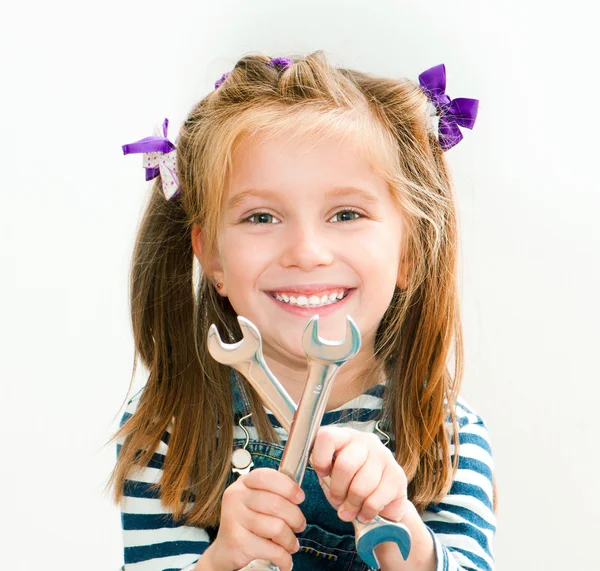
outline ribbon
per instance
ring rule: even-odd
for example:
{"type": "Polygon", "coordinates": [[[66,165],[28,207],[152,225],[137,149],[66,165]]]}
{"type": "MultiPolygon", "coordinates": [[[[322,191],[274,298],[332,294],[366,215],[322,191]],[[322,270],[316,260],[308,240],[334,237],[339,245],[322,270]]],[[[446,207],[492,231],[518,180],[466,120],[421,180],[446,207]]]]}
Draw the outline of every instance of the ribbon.
{"type": "Polygon", "coordinates": [[[161,133],[161,126],[157,125],[154,131],[154,135],[133,143],[121,146],[125,155],[139,153],[143,153],[143,166],[146,171],[145,176],[146,182],[160,175],[161,176],[163,192],[167,200],[177,195],[180,191],[176,165],[176,146],[167,138],[168,126],[168,119],[165,117],[162,127],[162,136],[161,133]]]}
{"type": "MultiPolygon", "coordinates": [[[[269,61],[267,65],[273,68],[278,69],[286,69],[294,64],[293,60],[285,57],[281,58],[273,58],[269,61]]],[[[218,89],[227,78],[231,72],[225,72],[215,83],[214,88],[218,89]]]]}
{"type": "Polygon", "coordinates": [[[229,76],[230,72],[225,72],[215,83],[215,89],[218,89],[228,76],[229,76]]]}
{"type": "Polygon", "coordinates": [[[273,58],[268,62],[268,66],[275,68],[287,69],[289,67],[293,65],[293,61],[289,58],[284,58],[286,57],[281,58],[277,57],[279,58],[273,58]]]}
{"type": "Polygon", "coordinates": [[[443,151],[447,151],[462,140],[463,136],[458,126],[473,129],[477,115],[479,102],[477,99],[461,98],[452,99],[445,93],[446,85],[446,73],[444,64],[440,64],[425,71],[419,75],[419,82],[423,90],[436,109],[436,114],[440,116],[439,127],[439,140],[443,151]]]}

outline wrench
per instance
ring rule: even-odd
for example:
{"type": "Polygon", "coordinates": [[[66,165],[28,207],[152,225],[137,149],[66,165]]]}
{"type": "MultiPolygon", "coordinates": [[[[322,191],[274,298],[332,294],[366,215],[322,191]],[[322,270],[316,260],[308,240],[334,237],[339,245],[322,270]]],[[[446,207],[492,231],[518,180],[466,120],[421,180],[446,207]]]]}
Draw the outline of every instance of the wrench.
{"type": "Polygon", "coordinates": [[[308,362],[308,377],[295,414],[281,461],[280,470],[301,485],[308,461],[327,403],[336,373],[343,364],[357,354],[360,348],[361,338],[357,325],[351,317],[347,316],[345,340],[337,342],[328,342],[318,337],[318,322],[319,318],[318,314],[311,318],[305,327],[302,343],[308,362]]]}
{"type": "MultiPolygon", "coordinates": [[[[360,557],[370,567],[379,569],[379,564],[373,549],[382,542],[392,541],[397,544],[404,559],[409,557],[411,542],[411,533],[405,525],[376,516],[370,523],[362,523],[356,518],[352,521],[355,531],[355,543],[360,557]]],[[[318,335],[318,322],[319,316],[315,315],[308,322],[303,335],[303,347],[308,359],[309,380],[322,378],[327,379],[333,376],[341,364],[335,361],[340,352],[332,349],[332,345],[323,341],[318,335]]],[[[318,420],[312,436],[311,449],[327,403],[328,390],[324,389],[322,397],[321,406],[318,411],[318,420]]],[[[351,318],[347,316],[348,323],[347,340],[351,324],[352,332],[357,340],[356,353],[360,346],[360,334],[356,325],[351,318]]],[[[294,430],[308,386],[308,382],[292,424],[290,439],[294,430]]],[[[325,484],[329,486],[330,478],[326,478],[325,484]]],[[[287,450],[287,446],[284,454],[283,463],[287,450]]]]}
{"type": "MultiPolygon", "coordinates": [[[[243,340],[235,344],[224,344],[221,340],[215,326],[210,327],[208,345],[211,356],[217,361],[231,366],[240,372],[260,395],[264,403],[273,413],[284,429],[290,432],[297,406],[270,370],[263,358],[261,337],[257,328],[248,320],[242,317],[238,317],[243,336],[243,340]]],[[[379,568],[374,552],[376,546],[386,541],[393,541],[398,545],[405,560],[410,552],[411,535],[407,527],[400,523],[389,521],[377,515],[370,523],[362,523],[356,518],[352,521],[355,529],[357,551],[365,563],[372,567],[379,568]]],[[[303,346],[309,360],[309,367],[315,380],[328,378],[327,397],[331,386],[331,380],[341,365],[330,360],[328,347],[341,344],[326,344],[317,335],[318,314],[307,323],[303,337],[303,346]]],[[[304,473],[307,459],[322,418],[327,399],[320,398],[320,410],[313,409],[315,415],[319,415],[319,421],[312,436],[312,444],[307,437],[304,445],[294,452],[295,457],[300,459],[304,466],[301,470],[300,481],[304,473]]],[[[346,339],[351,338],[352,334],[357,334],[356,353],[360,345],[360,335],[354,322],[349,317],[346,339]]],[[[301,466],[292,464],[292,470],[287,474],[294,479],[297,475],[301,466]]],[[[247,568],[259,569],[253,561],[247,568]]],[[[330,478],[324,477],[324,483],[329,486],[330,478]]],[[[273,570],[274,566],[259,568],[273,570]]],[[[311,399],[314,407],[315,400],[311,399]]]]}

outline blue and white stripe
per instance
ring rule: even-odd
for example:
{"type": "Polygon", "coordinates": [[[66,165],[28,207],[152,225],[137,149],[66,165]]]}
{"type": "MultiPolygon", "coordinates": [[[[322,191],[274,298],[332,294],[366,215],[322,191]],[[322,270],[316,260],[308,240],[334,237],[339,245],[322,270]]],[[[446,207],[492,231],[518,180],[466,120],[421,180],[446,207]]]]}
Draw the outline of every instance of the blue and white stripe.
{"type": "MultiPolygon", "coordinates": [[[[496,520],[493,508],[493,462],[487,429],[481,418],[472,410],[463,398],[459,397],[456,408],[459,426],[459,464],[449,494],[438,504],[429,506],[422,514],[422,518],[432,533],[436,550],[438,563],[437,571],[493,571],[494,565],[492,542],[496,529],[496,520]]],[[[454,445],[451,445],[451,453],[454,458],[454,445]]]]}
{"type": "MultiPolygon", "coordinates": [[[[429,506],[421,516],[433,536],[438,562],[437,571],[494,571],[492,540],[497,526],[493,509],[493,463],[487,429],[481,418],[470,408],[463,398],[459,398],[456,409],[459,425],[460,457],[459,466],[449,493],[439,504],[429,506]]],[[[172,421],[148,466],[130,475],[125,484],[121,508],[124,548],[124,565],[121,571],[191,571],[210,542],[209,534],[203,529],[177,524],[173,519],[171,513],[162,506],[158,493],[149,486],[160,481],[170,435],[173,425],[172,421]]],[[[373,433],[382,403],[384,385],[377,386],[335,410],[325,413],[323,424],[335,424],[373,433]]],[[[125,422],[136,411],[141,391],[129,401],[121,422],[125,422]]],[[[268,415],[283,442],[288,434],[280,427],[275,418],[268,415]]],[[[244,431],[236,425],[233,438],[245,439],[244,431]]],[[[254,426],[246,426],[251,438],[255,439],[257,435],[254,426]]],[[[451,424],[446,427],[451,434],[451,424]]],[[[122,444],[118,442],[117,453],[122,444]]]]}

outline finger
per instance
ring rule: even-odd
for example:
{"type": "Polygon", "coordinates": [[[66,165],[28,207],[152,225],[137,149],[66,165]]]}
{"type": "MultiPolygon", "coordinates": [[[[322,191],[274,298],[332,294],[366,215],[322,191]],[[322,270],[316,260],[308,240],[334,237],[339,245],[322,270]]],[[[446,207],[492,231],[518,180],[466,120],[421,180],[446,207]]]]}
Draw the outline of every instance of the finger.
{"type": "Polygon", "coordinates": [[[395,521],[399,521],[403,515],[400,509],[406,499],[406,478],[403,471],[387,466],[383,473],[380,483],[377,487],[363,502],[357,517],[364,522],[369,521],[386,509],[386,513],[395,521]]]}
{"type": "Polygon", "coordinates": [[[290,554],[298,551],[299,547],[298,540],[294,533],[285,521],[277,517],[254,513],[246,523],[246,528],[257,536],[269,539],[283,548],[290,554]]]}
{"type": "Polygon", "coordinates": [[[292,567],[292,558],[290,553],[283,548],[272,541],[256,535],[247,531],[246,534],[242,535],[239,542],[241,548],[235,549],[234,556],[234,561],[235,569],[245,568],[251,561],[258,560],[267,560],[275,564],[282,571],[291,571],[292,567]]]}
{"type": "Polygon", "coordinates": [[[354,440],[339,452],[334,462],[333,468],[331,472],[330,493],[334,500],[343,501],[346,499],[349,487],[355,475],[364,465],[369,455],[369,450],[362,440],[354,440]]]}
{"type": "Polygon", "coordinates": [[[333,499],[330,494],[329,487],[329,483],[330,481],[328,477],[323,478],[319,476],[319,482],[326,498],[329,502],[337,511],[342,502],[333,499]]]}
{"type": "Polygon", "coordinates": [[[279,495],[269,492],[259,490],[255,490],[245,501],[245,505],[251,510],[257,513],[271,516],[275,516],[285,521],[294,532],[299,533],[303,531],[306,527],[306,521],[302,512],[298,506],[279,495]]]}
{"type": "Polygon", "coordinates": [[[352,480],[348,489],[347,495],[345,500],[338,510],[340,518],[345,521],[350,521],[356,517],[364,508],[364,503],[377,489],[382,483],[382,478],[386,467],[384,461],[375,454],[370,454],[364,464],[358,471],[352,480]]]}
{"type": "Polygon", "coordinates": [[[262,490],[271,492],[283,497],[294,503],[301,503],[304,499],[304,493],[298,484],[288,476],[276,470],[269,468],[258,468],[244,475],[239,480],[248,488],[255,490],[262,490]]]}
{"type": "Polygon", "coordinates": [[[352,436],[348,429],[330,426],[326,426],[319,429],[317,433],[310,458],[311,464],[319,476],[326,476],[330,474],[335,455],[337,451],[347,445],[351,440],[352,436]]]}

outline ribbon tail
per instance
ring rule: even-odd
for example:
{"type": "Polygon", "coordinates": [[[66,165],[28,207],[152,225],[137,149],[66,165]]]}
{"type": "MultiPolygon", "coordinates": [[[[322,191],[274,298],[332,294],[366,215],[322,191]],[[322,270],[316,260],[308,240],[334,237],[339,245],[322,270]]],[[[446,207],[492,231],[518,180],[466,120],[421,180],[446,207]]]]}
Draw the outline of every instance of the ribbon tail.
{"type": "Polygon", "coordinates": [[[148,181],[152,180],[160,174],[160,171],[158,167],[154,168],[151,168],[145,167],[145,180],[148,181]]]}
{"type": "Polygon", "coordinates": [[[479,100],[466,98],[455,98],[451,103],[448,109],[448,113],[459,126],[472,129],[475,123],[477,117],[479,100]]]}
{"type": "Polygon", "coordinates": [[[124,145],[122,147],[124,155],[138,153],[160,152],[167,153],[175,149],[175,145],[165,138],[152,136],[153,137],[147,137],[136,142],[124,145]]]}
{"type": "Polygon", "coordinates": [[[463,137],[458,125],[451,118],[445,117],[441,117],[439,125],[439,138],[440,144],[443,150],[446,151],[453,147],[461,141],[463,137]]]}
{"type": "Polygon", "coordinates": [[[160,166],[160,171],[162,182],[162,186],[165,197],[168,200],[176,193],[179,188],[179,183],[177,174],[175,168],[170,167],[165,164],[160,166]]]}

